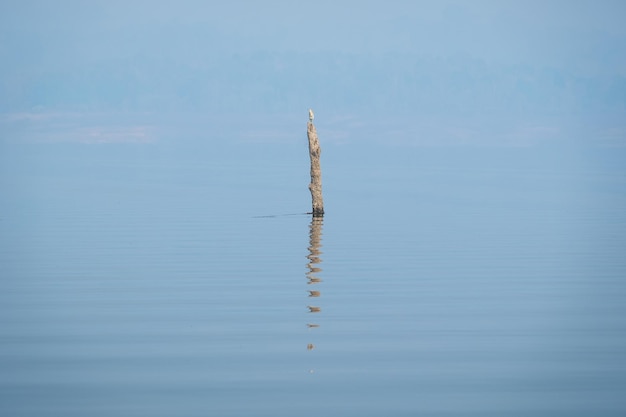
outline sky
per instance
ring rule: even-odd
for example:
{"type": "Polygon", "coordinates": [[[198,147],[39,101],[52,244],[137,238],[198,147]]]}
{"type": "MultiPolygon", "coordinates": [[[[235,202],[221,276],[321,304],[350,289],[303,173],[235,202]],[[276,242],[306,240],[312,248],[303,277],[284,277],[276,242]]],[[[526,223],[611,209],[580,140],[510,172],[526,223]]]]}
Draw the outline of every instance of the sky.
{"type": "Polygon", "coordinates": [[[315,109],[318,121],[326,121],[330,140],[349,140],[374,129],[390,140],[431,143],[502,143],[521,146],[577,136],[608,146],[626,146],[626,26],[622,24],[626,9],[624,1],[333,1],[299,2],[295,1],[167,2],[139,1],[8,1],[0,3],[0,131],[6,137],[33,137],[37,131],[55,132],[49,137],[90,137],[95,141],[150,141],[181,125],[202,130],[204,122],[259,139],[289,137],[288,131],[306,118],[309,106],[315,109]],[[256,128],[241,128],[242,120],[254,124],[256,128]],[[62,131],[70,124],[73,132],[62,131]]]}

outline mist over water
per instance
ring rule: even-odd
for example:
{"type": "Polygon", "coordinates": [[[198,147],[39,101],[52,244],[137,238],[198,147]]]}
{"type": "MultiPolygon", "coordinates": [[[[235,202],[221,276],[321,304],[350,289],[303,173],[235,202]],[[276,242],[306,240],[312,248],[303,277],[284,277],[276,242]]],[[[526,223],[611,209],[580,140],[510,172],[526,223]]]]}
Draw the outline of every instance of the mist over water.
{"type": "Polygon", "coordinates": [[[22,417],[57,416],[270,416],[622,416],[626,414],[626,256],[626,53],[626,3],[621,1],[431,2],[315,1],[155,2],[3,0],[0,4],[0,235],[0,416],[22,417]],[[320,142],[325,217],[311,218],[306,124],[308,108],[313,108],[320,142]]]}

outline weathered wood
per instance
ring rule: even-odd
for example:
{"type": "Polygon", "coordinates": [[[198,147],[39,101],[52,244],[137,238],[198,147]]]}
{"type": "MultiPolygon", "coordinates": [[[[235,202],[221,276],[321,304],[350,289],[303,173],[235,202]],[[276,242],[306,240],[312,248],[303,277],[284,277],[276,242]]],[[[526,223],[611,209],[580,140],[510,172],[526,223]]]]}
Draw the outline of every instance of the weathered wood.
{"type": "Polygon", "coordinates": [[[324,208],[322,192],[322,179],[320,161],[321,150],[315,126],[312,121],[312,113],[310,110],[310,118],[308,124],[307,134],[308,136],[309,150],[311,165],[310,171],[311,181],[309,188],[312,198],[312,215],[315,217],[322,217],[324,214],[324,208]]]}

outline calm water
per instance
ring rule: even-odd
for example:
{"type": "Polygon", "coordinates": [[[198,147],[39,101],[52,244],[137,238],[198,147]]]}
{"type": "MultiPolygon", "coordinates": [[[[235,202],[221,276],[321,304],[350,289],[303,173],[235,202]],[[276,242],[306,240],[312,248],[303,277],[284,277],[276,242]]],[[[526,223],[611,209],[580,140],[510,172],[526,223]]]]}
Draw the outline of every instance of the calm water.
{"type": "Polygon", "coordinates": [[[3,144],[0,161],[0,414],[8,416],[469,416],[624,416],[626,412],[626,171],[622,150],[419,148],[370,143],[360,150],[351,145],[324,145],[322,136],[326,217],[316,222],[303,213],[309,209],[307,144],[257,144],[241,142],[221,146],[196,141],[149,144],[3,144]]]}

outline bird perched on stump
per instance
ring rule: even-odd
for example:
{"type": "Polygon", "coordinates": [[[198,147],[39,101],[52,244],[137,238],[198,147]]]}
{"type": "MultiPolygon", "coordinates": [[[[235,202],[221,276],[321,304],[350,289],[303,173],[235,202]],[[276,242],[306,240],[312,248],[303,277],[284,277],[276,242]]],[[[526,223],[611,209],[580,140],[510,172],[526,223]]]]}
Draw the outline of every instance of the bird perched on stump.
{"type": "Polygon", "coordinates": [[[312,110],[313,109],[309,109],[309,119],[312,124],[314,118],[314,114],[312,110]]]}

